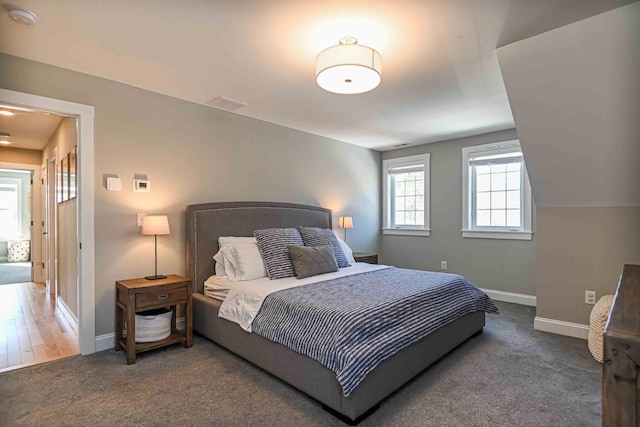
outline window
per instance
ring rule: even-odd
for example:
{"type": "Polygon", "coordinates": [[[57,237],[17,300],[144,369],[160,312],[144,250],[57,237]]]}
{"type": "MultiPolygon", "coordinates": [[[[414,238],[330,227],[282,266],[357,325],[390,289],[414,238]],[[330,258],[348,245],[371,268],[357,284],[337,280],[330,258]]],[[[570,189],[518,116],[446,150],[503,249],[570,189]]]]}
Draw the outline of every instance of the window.
{"type": "Polygon", "coordinates": [[[22,227],[20,203],[21,182],[17,179],[5,178],[0,179],[0,238],[10,240],[20,238],[22,233],[22,227]]]}
{"type": "Polygon", "coordinates": [[[430,232],[429,223],[429,177],[430,153],[420,155],[384,160],[383,165],[384,223],[383,234],[396,234],[429,236],[430,232]]]}
{"type": "Polygon", "coordinates": [[[515,140],[505,142],[462,148],[463,194],[463,224],[462,237],[531,240],[531,190],[519,141],[515,140]]]}

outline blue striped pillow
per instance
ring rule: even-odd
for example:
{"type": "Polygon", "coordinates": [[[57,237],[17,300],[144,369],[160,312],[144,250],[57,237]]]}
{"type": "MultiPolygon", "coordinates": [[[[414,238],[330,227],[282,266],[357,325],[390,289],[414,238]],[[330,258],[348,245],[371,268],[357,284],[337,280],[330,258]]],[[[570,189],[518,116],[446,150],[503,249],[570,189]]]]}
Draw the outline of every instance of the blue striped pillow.
{"type": "Polygon", "coordinates": [[[254,235],[257,241],[258,247],[263,258],[266,266],[268,276],[271,280],[294,276],[296,275],[287,246],[303,246],[304,244],[299,232],[294,228],[271,228],[254,231],[254,235]]]}
{"type": "Polygon", "coordinates": [[[298,227],[301,236],[305,246],[314,247],[329,244],[332,248],[339,268],[349,267],[350,264],[339,243],[337,238],[331,229],[327,229],[310,227],[298,227]]]}

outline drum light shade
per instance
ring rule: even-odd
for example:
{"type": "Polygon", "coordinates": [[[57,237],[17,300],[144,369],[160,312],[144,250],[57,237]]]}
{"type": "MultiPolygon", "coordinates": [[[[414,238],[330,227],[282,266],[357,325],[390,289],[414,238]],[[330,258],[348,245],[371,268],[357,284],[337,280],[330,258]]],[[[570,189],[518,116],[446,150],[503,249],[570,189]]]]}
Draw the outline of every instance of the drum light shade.
{"type": "Polygon", "coordinates": [[[340,40],[340,44],[326,49],[319,53],[316,59],[316,82],[322,88],[330,92],[341,94],[357,94],[367,92],[377,87],[381,81],[381,56],[377,51],[369,47],[357,44],[357,40],[352,37],[346,37],[340,40]]]}

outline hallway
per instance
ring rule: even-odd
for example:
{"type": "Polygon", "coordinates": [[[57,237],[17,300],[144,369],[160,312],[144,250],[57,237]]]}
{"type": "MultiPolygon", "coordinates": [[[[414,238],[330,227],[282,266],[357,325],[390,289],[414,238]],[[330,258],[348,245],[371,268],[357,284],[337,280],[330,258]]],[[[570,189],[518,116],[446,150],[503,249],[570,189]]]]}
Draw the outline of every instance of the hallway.
{"type": "Polygon", "coordinates": [[[44,284],[28,282],[5,285],[0,285],[0,372],[50,361],[78,354],[78,337],[58,310],[56,311],[54,298],[46,293],[44,284]]]}

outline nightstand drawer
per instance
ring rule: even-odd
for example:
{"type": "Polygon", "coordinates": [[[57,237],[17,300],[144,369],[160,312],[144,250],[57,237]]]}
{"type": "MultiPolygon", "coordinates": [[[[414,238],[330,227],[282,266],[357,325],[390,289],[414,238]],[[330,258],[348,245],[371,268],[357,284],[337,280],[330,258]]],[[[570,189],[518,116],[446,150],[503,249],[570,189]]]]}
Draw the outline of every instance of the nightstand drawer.
{"type": "Polygon", "coordinates": [[[182,287],[182,288],[166,290],[155,290],[151,292],[147,292],[136,294],[136,309],[151,307],[159,305],[163,305],[163,306],[176,304],[186,302],[187,300],[187,287],[182,287]]]}

